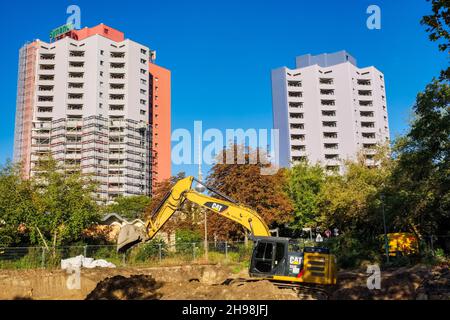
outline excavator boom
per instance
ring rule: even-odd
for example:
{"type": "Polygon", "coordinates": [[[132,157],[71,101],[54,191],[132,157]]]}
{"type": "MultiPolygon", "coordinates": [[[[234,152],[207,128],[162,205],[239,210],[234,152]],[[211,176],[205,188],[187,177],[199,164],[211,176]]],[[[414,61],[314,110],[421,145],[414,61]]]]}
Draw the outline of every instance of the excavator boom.
{"type": "MultiPolygon", "coordinates": [[[[259,215],[254,211],[230,199],[224,200],[212,197],[196,191],[191,187],[195,179],[191,176],[178,181],[149,218],[146,222],[145,230],[140,230],[131,225],[127,225],[122,228],[119,234],[117,250],[122,252],[127,250],[139,242],[151,240],[170,218],[181,206],[187,200],[197,204],[216,213],[240,224],[248,230],[252,236],[270,236],[269,228],[259,215]]],[[[217,191],[207,188],[212,192],[220,195],[217,191]]]]}

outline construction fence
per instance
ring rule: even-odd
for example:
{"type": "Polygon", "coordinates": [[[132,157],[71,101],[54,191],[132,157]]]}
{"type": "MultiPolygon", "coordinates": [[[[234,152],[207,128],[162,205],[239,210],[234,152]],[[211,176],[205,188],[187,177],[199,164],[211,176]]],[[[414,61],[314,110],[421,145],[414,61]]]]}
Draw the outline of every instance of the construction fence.
{"type": "Polygon", "coordinates": [[[60,268],[62,260],[82,255],[82,256],[95,259],[102,259],[112,263],[118,267],[135,266],[162,266],[199,263],[248,263],[252,249],[252,242],[248,241],[247,245],[243,242],[215,241],[217,242],[208,242],[207,249],[204,242],[184,243],[178,243],[170,245],[163,242],[159,243],[149,243],[141,244],[125,253],[118,253],[115,245],[98,245],[68,246],[52,248],[40,247],[0,247],[0,269],[51,269],[60,268]]]}

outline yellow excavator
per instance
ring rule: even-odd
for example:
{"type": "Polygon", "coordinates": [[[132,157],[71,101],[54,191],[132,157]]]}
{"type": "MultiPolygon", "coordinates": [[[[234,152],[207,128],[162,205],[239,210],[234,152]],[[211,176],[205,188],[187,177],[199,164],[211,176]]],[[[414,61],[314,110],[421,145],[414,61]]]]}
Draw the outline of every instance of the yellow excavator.
{"type": "Polygon", "coordinates": [[[334,257],[327,248],[317,247],[305,247],[301,250],[298,242],[288,238],[271,236],[268,226],[260,216],[253,210],[204,185],[193,177],[187,177],[178,181],[164,198],[146,222],[145,228],[139,229],[130,224],[123,226],[119,234],[117,248],[118,252],[124,252],[140,242],[151,240],[175,212],[187,200],[206,208],[213,212],[238,223],[248,230],[254,245],[249,271],[249,276],[267,279],[288,285],[294,285],[300,283],[324,285],[331,285],[336,284],[336,262],[334,257]],[[193,187],[194,182],[211,193],[217,195],[225,200],[218,199],[197,191],[193,187]]]}

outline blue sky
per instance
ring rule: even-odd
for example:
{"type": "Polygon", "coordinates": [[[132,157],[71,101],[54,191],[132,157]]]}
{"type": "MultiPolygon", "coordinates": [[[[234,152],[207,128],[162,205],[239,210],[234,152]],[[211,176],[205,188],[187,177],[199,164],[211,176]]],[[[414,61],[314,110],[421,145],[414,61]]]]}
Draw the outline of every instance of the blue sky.
{"type": "MultiPolygon", "coordinates": [[[[204,130],[208,128],[272,128],[270,70],[282,66],[294,67],[296,56],[308,53],[316,54],[346,49],[355,57],[361,67],[374,65],[385,74],[391,137],[403,132],[407,128],[415,96],[448,62],[444,54],[439,52],[436,44],[429,41],[423,27],[419,23],[421,17],[430,12],[430,5],[424,0],[325,0],[319,1],[291,0],[163,1],[60,1],[53,1],[1,2],[0,29],[3,46],[0,52],[1,88],[0,164],[12,158],[18,51],[25,41],[38,38],[47,41],[50,30],[66,22],[66,6],[73,4],[80,6],[82,27],[104,23],[125,32],[126,37],[145,44],[157,51],[157,63],[172,70],[172,129],[185,128],[192,130],[194,120],[202,120],[204,130]],[[369,30],[366,26],[366,8],[373,3],[381,7],[382,30],[369,30]]],[[[173,166],[173,173],[183,170],[192,174],[198,169],[194,166],[173,166]]]]}

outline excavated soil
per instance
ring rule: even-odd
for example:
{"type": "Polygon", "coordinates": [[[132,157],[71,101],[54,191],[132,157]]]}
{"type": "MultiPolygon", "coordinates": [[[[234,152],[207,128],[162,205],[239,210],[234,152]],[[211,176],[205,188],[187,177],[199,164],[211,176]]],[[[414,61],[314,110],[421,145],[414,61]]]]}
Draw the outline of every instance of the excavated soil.
{"type": "Polygon", "coordinates": [[[245,270],[238,274],[232,273],[229,267],[217,265],[188,265],[176,267],[98,269],[82,269],[80,285],[77,289],[70,289],[70,275],[61,270],[50,271],[46,270],[0,270],[0,299],[86,299],[93,300],[116,299],[120,300],[129,299],[181,299],[219,300],[274,299],[286,300],[299,299],[332,299],[336,300],[363,299],[375,300],[380,299],[450,299],[450,274],[448,264],[434,267],[422,266],[381,271],[381,290],[367,290],[367,275],[364,270],[356,271],[343,271],[338,274],[338,285],[327,289],[328,294],[304,289],[300,293],[290,288],[280,288],[268,281],[242,281],[241,278],[248,278],[245,270]]]}
{"type": "Polygon", "coordinates": [[[338,280],[339,285],[335,289],[329,299],[340,300],[353,300],[357,299],[372,300],[409,300],[413,299],[424,300],[450,300],[450,276],[449,265],[444,264],[439,266],[432,267],[421,265],[408,268],[403,268],[381,271],[381,285],[379,290],[369,290],[367,287],[367,274],[363,272],[346,271],[339,273],[338,280]]]}
{"type": "Polygon", "coordinates": [[[161,294],[156,292],[157,289],[161,287],[161,285],[157,283],[153,277],[148,275],[133,275],[128,278],[120,275],[116,276],[100,281],[92,292],[87,295],[86,300],[155,300],[160,298],[161,294]]]}

